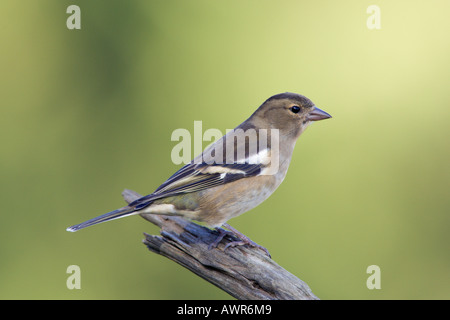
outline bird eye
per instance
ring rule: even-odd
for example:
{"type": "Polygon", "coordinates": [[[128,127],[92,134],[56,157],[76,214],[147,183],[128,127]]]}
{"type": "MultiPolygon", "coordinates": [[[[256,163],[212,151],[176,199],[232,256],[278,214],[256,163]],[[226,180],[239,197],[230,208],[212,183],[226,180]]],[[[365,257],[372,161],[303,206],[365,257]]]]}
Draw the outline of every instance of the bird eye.
{"type": "Polygon", "coordinates": [[[297,113],[300,112],[301,108],[299,106],[295,105],[290,108],[290,109],[293,113],[297,113]]]}

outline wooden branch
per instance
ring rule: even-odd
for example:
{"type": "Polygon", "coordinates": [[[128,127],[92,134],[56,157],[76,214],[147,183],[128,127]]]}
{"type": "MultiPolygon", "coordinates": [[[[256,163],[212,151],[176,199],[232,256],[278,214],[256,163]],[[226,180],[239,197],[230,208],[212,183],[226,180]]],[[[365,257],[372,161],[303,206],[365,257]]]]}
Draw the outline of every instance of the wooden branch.
{"type": "MultiPolygon", "coordinates": [[[[164,256],[178,263],[238,299],[247,300],[314,300],[318,299],[312,292],[308,285],[278,265],[261,250],[247,246],[242,246],[224,249],[226,244],[234,240],[228,234],[214,250],[207,247],[217,238],[218,232],[188,221],[180,217],[149,214],[141,214],[142,217],[161,228],[161,236],[157,236],[146,234],[143,242],[151,251],[164,256]]],[[[123,196],[128,204],[141,196],[133,191],[125,190],[123,196]]]]}

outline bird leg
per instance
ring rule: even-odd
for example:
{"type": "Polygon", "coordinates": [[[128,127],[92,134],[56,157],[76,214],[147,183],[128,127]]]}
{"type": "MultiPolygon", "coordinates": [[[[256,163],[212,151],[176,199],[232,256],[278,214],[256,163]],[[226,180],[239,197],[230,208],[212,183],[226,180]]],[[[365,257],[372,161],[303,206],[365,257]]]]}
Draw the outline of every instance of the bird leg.
{"type": "Polygon", "coordinates": [[[225,246],[225,250],[229,247],[234,247],[244,245],[249,245],[249,246],[258,248],[262,250],[271,258],[271,256],[268,250],[264,247],[256,243],[240,232],[226,223],[222,225],[229,230],[231,231],[228,231],[221,228],[216,228],[216,229],[219,233],[218,237],[216,239],[213,243],[210,244],[209,249],[211,249],[217,247],[218,245],[226,235],[233,235],[240,239],[240,241],[233,241],[229,243],[225,246]]]}

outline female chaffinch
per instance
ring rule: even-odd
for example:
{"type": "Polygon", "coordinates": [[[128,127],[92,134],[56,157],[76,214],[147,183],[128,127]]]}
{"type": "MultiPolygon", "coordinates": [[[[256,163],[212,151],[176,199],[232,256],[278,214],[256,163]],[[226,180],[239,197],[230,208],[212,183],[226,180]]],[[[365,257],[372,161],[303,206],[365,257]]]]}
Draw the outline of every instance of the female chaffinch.
{"type": "Polygon", "coordinates": [[[137,214],[149,214],[176,215],[205,223],[210,227],[219,229],[219,237],[210,247],[216,246],[228,232],[219,227],[224,226],[241,240],[229,243],[226,247],[247,244],[261,248],[268,253],[266,249],[258,245],[226,223],[230,219],[254,208],[268,198],[282,182],[288,170],[296,141],[303,131],[314,121],[332,118],[329,114],[317,108],[311,100],[299,94],[291,93],[280,93],[269,98],[244,122],[207,148],[199,155],[179,170],[152,193],[136,200],[126,206],[70,227],[66,230],[74,232],[86,227],[114,219],[137,214]]]}

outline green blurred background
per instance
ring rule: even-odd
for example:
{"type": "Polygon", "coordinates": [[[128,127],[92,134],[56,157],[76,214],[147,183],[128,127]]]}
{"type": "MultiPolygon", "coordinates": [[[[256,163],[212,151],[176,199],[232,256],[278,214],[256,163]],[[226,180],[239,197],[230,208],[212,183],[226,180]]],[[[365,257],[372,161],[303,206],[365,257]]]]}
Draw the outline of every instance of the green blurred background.
{"type": "Polygon", "coordinates": [[[0,228],[0,299],[228,299],[232,297],[167,259],[149,252],[141,242],[143,232],[156,234],[160,231],[142,218],[133,217],[104,224],[75,233],[65,232],[66,227],[124,205],[120,193],[126,187],[148,195],[179,167],[171,163],[171,132],[179,127],[193,130],[194,120],[203,120],[203,128],[233,129],[271,95],[289,90],[309,96],[318,106],[334,116],[309,128],[298,142],[287,178],[274,195],[259,207],[229,223],[269,250],[276,262],[306,282],[321,299],[450,299],[449,200],[450,39],[450,1],[267,1],[263,0],[203,1],[10,0],[0,2],[0,84],[1,182],[2,210],[0,228]],[[75,264],[81,267],[81,290],[66,289],[67,266],[75,264]],[[81,8],[81,30],[66,29],[67,8],[74,3],[81,8]],[[381,8],[381,30],[368,30],[366,7],[374,4],[381,8]],[[368,290],[366,268],[375,264],[381,268],[381,290],[368,290]]]}

